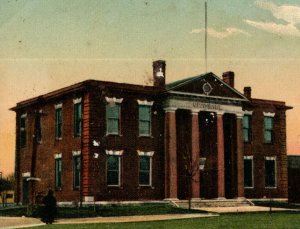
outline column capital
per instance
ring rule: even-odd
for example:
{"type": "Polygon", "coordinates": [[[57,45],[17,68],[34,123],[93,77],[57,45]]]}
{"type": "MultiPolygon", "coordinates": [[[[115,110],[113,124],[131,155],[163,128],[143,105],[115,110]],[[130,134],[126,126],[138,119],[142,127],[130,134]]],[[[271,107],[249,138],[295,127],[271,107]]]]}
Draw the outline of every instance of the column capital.
{"type": "Polygon", "coordinates": [[[224,115],[225,111],[218,111],[216,112],[217,116],[221,116],[224,115]]]}
{"type": "Polygon", "coordinates": [[[172,107],[166,107],[164,108],[165,112],[175,112],[177,109],[178,108],[172,107]]]}
{"type": "Polygon", "coordinates": [[[200,109],[191,109],[190,111],[191,115],[198,115],[198,114],[200,111],[200,109]]]}
{"type": "Polygon", "coordinates": [[[241,113],[237,113],[235,114],[237,118],[243,119],[242,118],[244,117],[244,113],[242,111],[241,113]]]}

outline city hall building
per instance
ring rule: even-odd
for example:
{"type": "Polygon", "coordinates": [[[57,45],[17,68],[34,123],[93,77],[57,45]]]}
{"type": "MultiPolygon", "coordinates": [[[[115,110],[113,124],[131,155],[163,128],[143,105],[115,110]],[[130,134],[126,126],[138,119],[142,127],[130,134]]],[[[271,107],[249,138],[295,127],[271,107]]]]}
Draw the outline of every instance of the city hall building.
{"type": "Polygon", "coordinates": [[[245,87],[243,94],[234,88],[234,72],[225,72],[221,78],[212,73],[208,73],[174,82],[165,85],[165,62],[160,60],[153,62],[153,86],[147,86],[89,80],[21,102],[11,109],[16,112],[16,158],[15,162],[16,188],[16,202],[21,203],[33,202],[36,196],[45,194],[49,188],[53,189],[59,202],[119,201],[142,200],[163,200],[210,199],[221,198],[232,199],[241,197],[252,198],[270,197],[275,198],[287,198],[288,190],[286,136],[286,111],[291,108],[283,102],[251,98],[251,87],[245,87]]]}

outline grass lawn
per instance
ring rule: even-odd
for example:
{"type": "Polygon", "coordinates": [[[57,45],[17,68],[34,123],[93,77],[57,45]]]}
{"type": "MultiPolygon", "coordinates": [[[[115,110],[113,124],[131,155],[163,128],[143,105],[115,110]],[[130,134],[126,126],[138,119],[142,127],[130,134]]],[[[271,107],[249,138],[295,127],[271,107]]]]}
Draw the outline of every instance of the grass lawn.
{"type": "Polygon", "coordinates": [[[44,227],[49,229],[56,228],[68,229],[69,228],[73,229],[80,228],[92,228],[119,229],[127,229],[136,228],[149,229],[156,228],[154,229],[166,228],[177,229],[187,228],[191,229],[195,228],[199,229],[200,228],[231,228],[239,228],[243,229],[252,228],[269,228],[273,229],[280,228],[300,228],[300,214],[290,213],[271,213],[273,214],[265,213],[249,213],[245,214],[232,214],[222,215],[218,217],[200,218],[163,221],[142,222],[136,223],[116,223],[94,224],[85,224],[63,225],[48,225],[37,228],[44,228],[44,227]]]}

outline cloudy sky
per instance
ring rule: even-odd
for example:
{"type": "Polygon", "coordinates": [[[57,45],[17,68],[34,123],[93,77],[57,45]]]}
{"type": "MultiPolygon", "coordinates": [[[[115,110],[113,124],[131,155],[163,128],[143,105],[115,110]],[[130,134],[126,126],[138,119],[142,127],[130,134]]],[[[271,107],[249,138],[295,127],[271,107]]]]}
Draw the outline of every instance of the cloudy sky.
{"type": "MultiPolygon", "coordinates": [[[[152,60],[163,59],[167,60],[167,82],[199,74],[205,72],[204,55],[204,0],[66,0],[0,0],[0,112],[0,171],[7,173],[12,172],[14,167],[14,151],[15,117],[13,112],[7,110],[17,102],[87,79],[92,79],[141,84],[145,84],[152,71],[152,60]]],[[[225,71],[231,70],[236,73],[236,88],[242,92],[244,86],[252,86],[253,97],[285,101],[295,109],[288,111],[288,154],[300,154],[300,101],[300,75],[299,71],[300,59],[300,0],[208,0],[208,70],[220,75],[225,71]]]]}

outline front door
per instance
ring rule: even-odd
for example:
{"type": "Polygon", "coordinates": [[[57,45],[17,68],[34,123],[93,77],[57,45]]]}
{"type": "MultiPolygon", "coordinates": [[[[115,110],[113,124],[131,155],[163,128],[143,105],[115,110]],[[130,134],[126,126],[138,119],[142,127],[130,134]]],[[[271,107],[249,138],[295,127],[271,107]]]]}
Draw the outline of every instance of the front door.
{"type": "Polygon", "coordinates": [[[27,205],[29,202],[29,181],[27,181],[27,177],[26,177],[24,178],[23,179],[23,183],[22,187],[23,187],[22,192],[23,196],[22,194],[22,203],[23,205],[27,205]]]}

